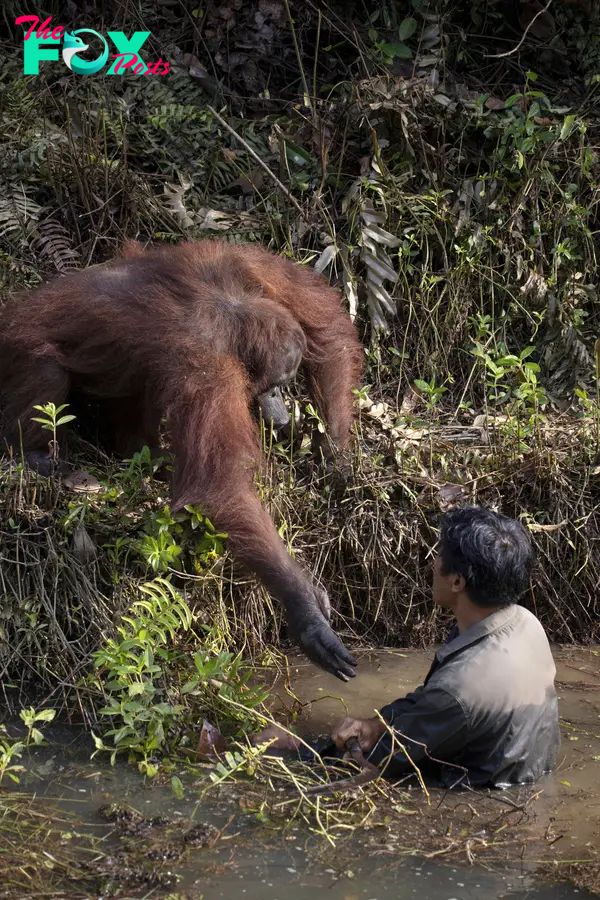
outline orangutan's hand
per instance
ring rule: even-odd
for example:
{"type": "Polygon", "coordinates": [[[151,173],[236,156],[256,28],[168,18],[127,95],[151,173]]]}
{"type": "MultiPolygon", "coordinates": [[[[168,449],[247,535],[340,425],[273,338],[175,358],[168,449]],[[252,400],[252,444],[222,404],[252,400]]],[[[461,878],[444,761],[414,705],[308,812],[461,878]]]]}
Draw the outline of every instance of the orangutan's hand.
{"type": "Polygon", "coordinates": [[[294,602],[285,604],[289,631],[308,658],[316,665],[345,682],[356,676],[357,660],[347,649],[329,625],[331,610],[327,593],[323,588],[303,578],[294,597],[294,602]]]}

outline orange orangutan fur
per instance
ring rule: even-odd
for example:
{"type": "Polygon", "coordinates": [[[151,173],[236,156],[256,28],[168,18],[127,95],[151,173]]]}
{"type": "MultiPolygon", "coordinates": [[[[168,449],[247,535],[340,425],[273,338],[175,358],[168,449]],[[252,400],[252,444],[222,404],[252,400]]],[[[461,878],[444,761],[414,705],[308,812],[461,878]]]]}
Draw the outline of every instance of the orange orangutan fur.
{"type": "Polygon", "coordinates": [[[201,504],[218,529],[228,533],[233,554],[260,577],[270,591],[284,602],[289,614],[295,602],[324,610],[327,597],[289,555],[254,488],[253,469],[260,457],[260,436],[251,410],[253,398],[282,380],[288,359],[301,356],[315,402],[335,444],[342,449],[350,439],[353,416],[353,391],[360,383],[363,353],[355,328],[337,293],[314,271],[255,246],[209,240],[145,249],[131,241],[121,256],[109,262],[57,278],[24,298],[17,298],[0,313],[0,405],[4,421],[3,441],[18,455],[21,442],[26,452],[48,450],[48,433],[32,420],[34,404],[67,402],[77,394],[103,402],[106,429],[112,427],[112,445],[117,452],[131,452],[145,443],[155,447],[160,419],[165,416],[174,454],[172,509],[177,511],[187,504],[201,504]]]}

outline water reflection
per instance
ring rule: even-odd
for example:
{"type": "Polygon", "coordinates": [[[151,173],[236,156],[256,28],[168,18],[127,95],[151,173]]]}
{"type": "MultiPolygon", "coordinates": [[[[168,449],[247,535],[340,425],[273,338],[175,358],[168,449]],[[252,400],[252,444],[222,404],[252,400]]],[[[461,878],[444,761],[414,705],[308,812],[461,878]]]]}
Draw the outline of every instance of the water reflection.
{"type": "MultiPolygon", "coordinates": [[[[112,768],[102,759],[89,760],[89,749],[73,731],[61,734],[62,744],[34,756],[19,789],[59,798],[61,807],[76,814],[83,827],[106,837],[105,850],[119,844],[98,809],[108,803],[130,804],[145,816],[164,816],[212,823],[219,828],[231,821],[222,839],[211,848],[190,850],[173,864],[165,863],[164,872],[172,871],[177,890],[205,900],[224,897],[251,900],[312,900],[317,896],[326,896],[332,900],[381,900],[388,897],[427,900],[463,900],[467,898],[530,898],[534,900],[580,900],[590,895],[571,886],[534,884],[535,859],[507,869],[498,863],[485,868],[445,862],[442,857],[424,862],[412,857],[399,858],[392,848],[377,855],[371,835],[357,838],[339,855],[323,852],[323,842],[296,826],[285,833],[263,829],[253,816],[243,815],[235,791],[223,790],[197,806],[197,791],[188,786],[183,800],[177,800],[169,787],[146,786],[133,767],[122,764],[112,768]]],[[[600,662],[596,650],[556,649],[557,676],[563,737],[561,759],[557,772],[542,783],[530,827],[538,834],[540,848],[561,860],[589,858],[594,853],[600,821],[600,662]]],[[[304,705],[299,729],[307,736],[327,732],[334,721],[348,710],[359,716],[371,715],[375,708],[415,687],[429,668],[431,653],[407,651],[364,654],[360,660],[360,679],[340,687],[338,681],[299,661],[293,677],[294,694],[304,705]]],[[[457,815],[452,806],[465,801],[444,794],[442,815],[449,824],[457,815]]],[[[292,700],[282,689],[273,707],[281,716],[292,700]]],[[[118,895],[132,897],[161,896],[156,888],[118,895]]]]}

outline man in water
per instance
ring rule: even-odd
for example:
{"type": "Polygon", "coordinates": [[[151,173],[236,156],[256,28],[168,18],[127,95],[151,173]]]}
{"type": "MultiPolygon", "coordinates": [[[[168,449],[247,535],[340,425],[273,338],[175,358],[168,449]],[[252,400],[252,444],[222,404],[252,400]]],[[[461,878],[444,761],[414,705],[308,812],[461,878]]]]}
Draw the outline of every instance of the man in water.
{"type": "Polygon", "coordinates": [[[333,728],[331,747],[321,749],[323,758],[340,751],[351,741],[357,741],[367,761],[376,764],[387,778],[394,779],[418,770],[447,787],[461,784],[498,787],[533,782],[554,767],[560,740],[556,694],[554,686],[555,667],[546,635],[537,617],[516,603],[530,583],[534,555],[528,533],[519,522],[480,507],[464,507],[446,513],[441,520],[439,542],[433,569],[432,599],[440,608],[451,610],[456,621],[447,642],[438,650],[422,687],[380,709],[380,715],[367,719],[345,718],[333,728]]]}

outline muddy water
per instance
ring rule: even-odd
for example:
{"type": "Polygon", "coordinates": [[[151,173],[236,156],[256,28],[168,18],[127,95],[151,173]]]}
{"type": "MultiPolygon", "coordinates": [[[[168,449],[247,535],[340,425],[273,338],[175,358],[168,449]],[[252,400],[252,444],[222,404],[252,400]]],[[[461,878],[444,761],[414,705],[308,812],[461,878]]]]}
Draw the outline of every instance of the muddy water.
{"type": "MultiPolygon", "coordinates": [[[[521,864],[507,866],[499,862],[469,866],[464,857],[447,861],[443,856],[426,860],[397,855],[393,849],[374,854],[365,834],[357,837],[342,856],[323,851],[323,841],[299,827],[282,834],[279,830],[265,830],[255,817],[240,813],[239,798],[226,789],[210,795],[198,805],[198,789],[180,772],[186,787],[183,800],[176,799],[169,787],[146,786],[131,766],[110,767],[101,759],[89,760],[89,750],[77,742],[34,757],[20,789],[59,798],[62,808],[76,814],[83,828],[105,837],[104,850],[109,852],[117,840],[97,812],[106,803],[129,804],[146,816],[163,815],[228,826],[213,849],[191,850],[182,859],[162,867],[175,878],[171,891],[189,891],[185,896],[206,900],[241,898],[245,900],[307,900],[327,895],[332,900],[384,900],[388,898],[431,900],[475,900],[479,898],[525,898],[532,900],[580,900],[591,895],[570,885],[541,883],[535,873],[540,859],[578,860],[591,858],[600,840],[600,654],[580,649],[556,649],[557,671],[563,742],[559,771],[544,781],[527,825],[538,841],[521,864]]],[[[304,704],[297,728],[307,736],[327,732],[333,722],[347,712],[366,717],[377,707],[415,687],[427,672],[432,653],[391,651],[360,655],[360,678],[346,686],[300,662],[293,670],[294,696],[304,704]]],[[[447,825],[459,820],[454,797],[434,798],[447,825]]],[[[291,697],[281,690],[272,705],[281,714],[292,706],[291,697]]],[[[162,896],[155,887],[118,895],[132,898],[162,896]]]]}
{"type": "MultiPolygon", "coordinates": [[[[550,821],[552,834],[563,836],[552,843],[554,856],[565,859],[588,858],[590,849],[600,848],[600,650],[579,648],[553,647],[557,671],[556,678],[561,724],[562,746],[556,771],[542,780],[540,796],[535,805],[535,813],[540,828],[546,829],[550,821]]],[[[390,651],[359,654],[359,677],[340,688],[339,681],[298,660],[294,670],[293,687],[296,697],[305,705],[297,724],[297,731],[306,738],[329,733],[336,720],[347,714],[363,717],[372,716],[376,709],[413,689],[423,681],[433,658],[432,652],[410,650],[390,651]]],[[[290,701],[284,693],[280,693],[279,709],[283,712],[290,701]]]]}

